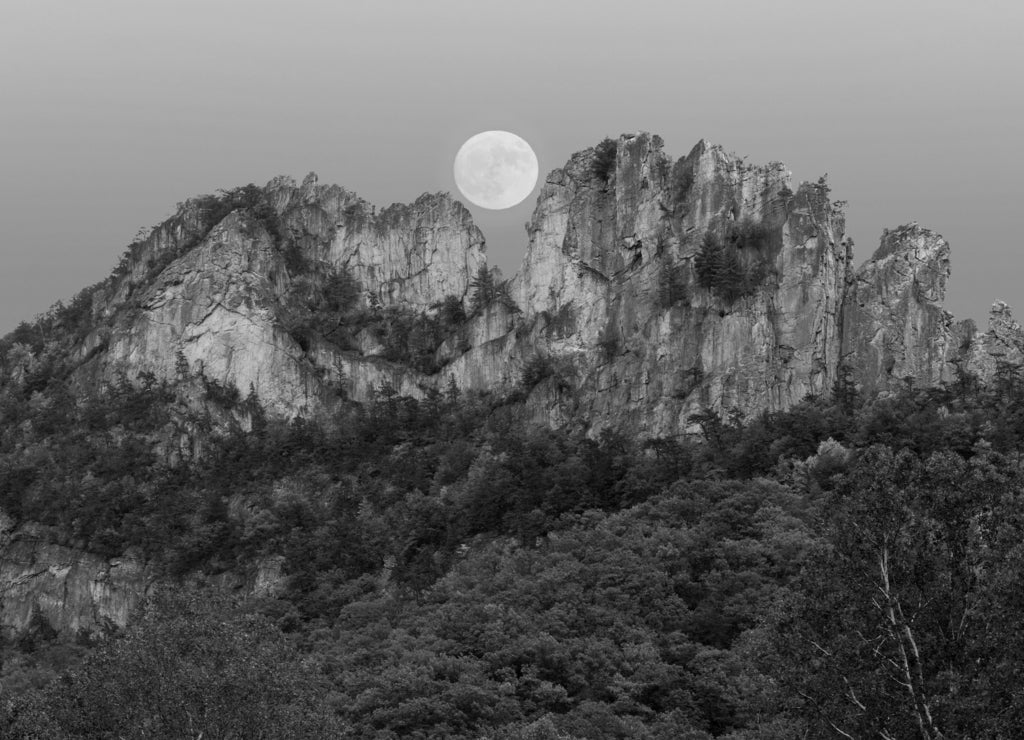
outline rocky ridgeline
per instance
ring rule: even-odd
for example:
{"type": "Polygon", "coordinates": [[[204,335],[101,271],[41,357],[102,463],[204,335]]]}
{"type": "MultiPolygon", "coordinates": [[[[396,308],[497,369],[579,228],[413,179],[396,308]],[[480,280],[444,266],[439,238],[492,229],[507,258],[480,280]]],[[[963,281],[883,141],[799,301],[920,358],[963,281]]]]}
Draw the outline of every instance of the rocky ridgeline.
{"type": "Polygon", "coordinates": [[[279,247],[281,232],[307,265],[346,270],[360,286],[359,305],[367,313],[397,307],[429,315],[449,296],[469,310],[473,279],[486,261],[484,239],[465,207],[445,194],[424,195],[414,203],[377,210],[343,188],[277,178],[263,189],[278,221],[278,234],[243,210],[229,212],[192,248],[181,250],[202,222],[192,201],[149,237],[121,281],[98,296],[95,309],[108,323],[85,340],[81,352],[94,354],[79,376],[108,379],[121,369],[174,378],[183,355],[192,371],[247,392],[251,387],[270,410],[280,414],[314,413],[335,397],[338,386],[354,400],[366,400],[385,383],[410,396],[447,385],[509,393],[520,385],[525,366],[540,368],[525,401],[538,419],[579,425],[594,433],[609,425],[648,437],[691,432],[686,418],[705,407],[750,413],[787,408],[807,395],[829,393],[843,366],[866,392],[883,391],[908,377],[929,384],[953,378],[958,363],[983,375],[994,373],[995,357],[1019,354],[1022,339],[1005,306],[997,308],[990,333],[980,335],[968,321],[957,325],[942,307],[950,250],[942,237],[912,224],[887,232],[872,260],[855,270],[840,202],[832,203],[826,182],[801,184],[794,192],[784,165],[752,166],[703,140],[676,163],[663,152],[661,137],[643,134],[621,136],[613,149],[581,151],[545,178],[528,230],[529,245],[521,268],[508,283],[510,302],[491,303],[436,343],[429,369],[389,358],[374,333],[365,330],[346,347],[317,336],[303,340],[290,334],[282,317],[289,292],[302,273],[279,247]],[[710,241],[723,244],[738,290],[726,289],[700,270],[710,241]],[[160,255],[182,253],[146,283],[144,266],[160,255]]]}
{"type": "MultiPolygon", "coordinates": [[[[913,224],[887,231],[873,257],[855,270],[842,211],[823,180],[794,188],[782,163],[754,167],[703,140],[677,162],[664,153],[661,138],[640,132],[578,153],[545,178],[528,229],[528,247],[520,270],[506,283],[504,297],[473,309],[474,282],[486,262],[484,238],[466,208],[446,194],[424,195],[412,204],[378,210],[341,187],[281,178],[244,194],[263,208],[230,208],[200,198],[181,205],[178,213],[131,249],[116,273],[92,294],[92,328],[77,345],[79,387],[147,371],[172,381],[187,373],[256,393],[271,413],[287,416],[329,409],[340,395],[363,402],[384,386],[414,396],[449,387],[519,394],[529,415],[539,422],[580,427],[593,435],[610,426],[640,437],[673,436],[694,430],[687,417],[706,408],[750,414],[787,408],[810,394],[827,394],[842,374],[870,393],[884,392],[911,379],[922,385],[952,380],[960,368],[990,379],[1001,361],[1024,362],[1024,334],[1004,303],[994,304],[988,332],[979,332],[971,321],[957,322],[941,307],[949,268],[949,246],[939,235],[913,224]],[[355,279],[342,340],[323,322],[295,327],[295,309],[341,272],[355,279]],[[456,308],[455,319],[437,320],[414,361],[395,349],[394,325],[456,308]]],[[[137,559],[104,560],[54,542],[43,532],[27,529],[2,534],[3,623],[23,630],[37,608],[61,631],[123,621],[154,575],[137,559]]],[[[244,585],[252,590],[273,589],[275,564],[263,564],[244,585]]]]}

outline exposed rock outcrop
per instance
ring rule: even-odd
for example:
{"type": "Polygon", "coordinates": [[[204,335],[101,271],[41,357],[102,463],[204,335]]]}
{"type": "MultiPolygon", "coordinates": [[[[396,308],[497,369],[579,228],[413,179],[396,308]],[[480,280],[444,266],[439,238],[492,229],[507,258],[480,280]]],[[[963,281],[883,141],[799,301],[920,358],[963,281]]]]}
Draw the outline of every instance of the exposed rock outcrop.
{"type": "MultiPolygon", "coordinates": [[[[191,372],[247,392],[253,389],[271,412],[287,416],[315,412],[336,397],[327,388],[345,380],[355,398],[364,400],[385,381],[404,393],[416,394],[423,381],[415,371],[317,342],[305,347],[288,330],[281,318],[288,292],[297,277],[279,243],[282,237],[246,211],[233,210],[190,248],[182,250],[182,244],[196,239],[196,228],[163,225],[135,251],[127,274],[103,294],[110,304],[97,313],[112,313],[109,323],[87,337],[81,355],[97,355],[78,376],[108,381],[124,370],[130,378],[144,370],[162,378],[176,379],[182,357],[191,372]],[[184,252],[145,285],[138,284],[142,266],[169,252],[184,252]]],[[[362,303],[367,306],[400,306],[423,312],[450,295],[464,301],[478,267],[485,264],[484,240],[465,208],[445,194],[423,196],[410,206],[395,205],[379,213],[343,188],[319,186],[311,175],[298,187],[288,178],[276,178],[264,190],[278,213],[278,226],[299,258],[315,264],[347,269],[363,289],[362,303]]],[[[191,201],[173,221],[198,224],[191,201]]]]}
{"type": "MultiPolygon", "coordinates": [[[[131,551],[118,557],[106,558],[71,545],[61,544],[53,528],[30,523],[14,528],[7,517],[0,514],[0,599],[0,629],[10,634],[24,633],[34,628],[39,620],[61,635],[69,638],[80,634],[97,635],[126,626],[134,610],[160,580],[153,564],[145,560],[141,553],[131,551]]],[[[257,596],[274,596],[283,588],[286,578],[283,574],[284,557],[268,556],[257,561],[244,573],[227,572],[216,576],[193,578],[213,582],[223,588],[257,596]]]]}
{"type": "Polygon", "coordinates": [[[949,245],[942,237],[913,223],[884,233],[876,253],[852,277],[844,303],[843,322],[843,361],[851,369],[852,377],[866,393],[873,394],[909,379],[920,385],[934,385],[954,378],[956,355],[960,348],[954,337],[953,316],[942,308],[946,282],[949,276],[949,245]]]}
{"type": "Polygon", "coordinates": [[[746,413],[786,407],[808,394],[830,388],[839,352],[839,334],[836,327],[849,256],[843,237],[843,215],[829,203],[825,185],[803,185],[794,196],[782,165],[751,167],[703,140],[675,167],[663,152],[660,138],[642,134],[619,138],[614,173],[607,184],[596,182],[591,169],[593,150],[575,155],[566,167],[549,175],[529,227],[530,243],[522,269],[513,282],[528,322],[531,315],[558,318],[555,332],[549,319],[528,341],[535,350],[572,358],[577,377],[576,411],[597,428],[611,425],[649,436],[678,434],[687,428],[686,417],[705,406],[740,409],[746,413]],[[701,285],[695,265],[706,232],[720,233],[742,223],[763,228],[765,239],[741,255],[746,270],[761,273],[746,295],[732,301],[701,285]]]}
{"type": "Polygon", "coordinates": [[[978,334],[972,320],[967,320],[958,327],[961,353],[966,357],[964,366],[986,383],[994,378],[1002,362],[1019,367],[1024,367],[1024,331],[1021,326],[1012,316],[1011,308],[1004,301],[996,301],[990,310],[988,331],[978,334]]]}
{"type": "Polygon", "coordinates": [[[109,559],[72,547],[56,544],[54,534],[45,527],[30,524],[13,531],[7,522],[0,540],[0,626],[17,633],[28,629],[33,619],[42,618],[53,630],[66,635],[101,632],[113,627],[125,627],[131,612],[153,582],[153,575],[138,555],[129,553],[117,558],[109,559]]]}
{"type": "Polygon", "coordinates": [[[361,287],[361,305],[370,312],[391,306],[428,314],[448,296],[468,307],[473,277],[485,263],[484,240],[466,208],[446,195],[429,195],[379,211],[344,188],[276,177],[263,190],[279,221],[273,228],[239,210],[231,213],[146,284],[139,284],[144,266],[195,241],[205,221],[192,201],[144,242],[121,284],[106,293],[110,326],[88,338],[82,351],[96,354],[91,367],[104,379],[123,369],[173,377],[182,355],[192,370],[245,391],[251,387],[274,413],[312,413],[335,397],[330,388],[342,384],[351,399],[367,400],[383,383],[412,396],[453,381],[461,388],[508,392],[517,386],[524,365],[544,359],[553,376],[532,390],[526,405],[553,423],[573,422],[595,433],[607,425],[649,437],[692,432],[687,418],[704,407],[753,413],[786,408],[809,394],[829,393],[843,365],[865,392],[884,391],[909,377],[922,384],[952,379],[958,364],[991,372],[991,357],[1014,345],[1012,326],[977,335],[968,324],[956,324],[942,306],[950,249],[941,237],[914,224],[887,232],[873,258],[855,272],[840,203],[831,203],[825,179],[794,188],[783,165],[752,166],[704,140],[676,163],[664,152],[661,137],[643,133],[618,137],[611,166],[599,173],[595,148],[578,152],[546,178],[527,229],[528,248],[521,268],[508,283],[513,305],[491,305],[439,345],[432,373],[386,359],[382,341],[363,331],[352,348],[316,339],[298,341],[281,318],[290,287],[299,276],[281,246],[282,237],[308,263],[347,270],[361,287]],[[742,290],[724,291],[701,276],[700,262],[709,241],[724,244],[734,269],[743,272],[742,290]]]}
{"type": "MultiPolygon", "coordinates": [[[[594,148],[578,152],[545,179],[527,229],[528,246],[521,268],[505,286],[504,298],[480,307],[457,326],[447,324],[416,364],[395,358],[384,339],[361,324],[348,343],[292,325],[297,288],[342,269],[358,283],[357,309],[363,323],[439,315],[439,304],[470,310],[474,278],[486,263],[484,239],[465,207],[445,194],[421,196],[415,203],[378,210],[344,188],[282,177],[236,196],[246,207],[209,197],[187,201],[176,215],[131,248],[115,275],[92,293],[93,329],[77,345],[79,388],[146,371],[173,381],[186,373],[256,393],[271,413],[286,417],[328,409],[341,388],[350,399],[368,401],[383,384],[412,397],[453,382],[462,390],[519,391],[527,414],[541,423],[576,426],[594,435],[608,427],[639,437],[676,436],[696,429],[687,419],[705,408],[744,414],[785,409],[811,394],[827,394],[845,373],[866,393],[886,392],[910,379],[922,386],[950,381],[961,371],[992,379],[1002,362],[1024,364],[1024,333],[1003,302],[994,304],[987,332],[980,333],[971,321],[956,322],[942,306],[949,270],[949,245],[939,235],[913,224],[886,231],[873,257],[855,271],[841,204],[831,202],[825,180],[793,186],[783,165],[752,166],[703,140],[677,162],[664,153],[661,137],[643,133],[618,137],[606,168],[594,148]],[[525,367],[531,367],[529,388],[522,385],[525,367]]],[[[62,633],[122,624],[152,582],[152,570],[136,554],[108,560],[60,543],[40,527],[6,528],[0,537],[0,624],[21,631],[37,613],[62,633]]],[[[223,585],[271,595],[282,586],[281,559],[269,556],[250,576],[226,574],[223,585]]],[[[20,345],[12,372],[27,374],[35,358],[20,345]]]]}

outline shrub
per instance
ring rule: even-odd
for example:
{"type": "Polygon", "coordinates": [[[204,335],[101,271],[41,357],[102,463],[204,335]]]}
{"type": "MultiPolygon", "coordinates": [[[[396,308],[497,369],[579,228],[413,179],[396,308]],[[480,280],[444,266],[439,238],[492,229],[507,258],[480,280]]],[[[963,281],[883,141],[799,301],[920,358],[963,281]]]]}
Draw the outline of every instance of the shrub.
{"type": "Polygon", "coordinates": [[[758,222],[748,217],[737,222],[733,222],[727,231],[726,240],[738,249],[758,249],[762,250],[768,247],[771,234],[770,228],[762,222],[758,222]]]}
{"type": "Polygon", "coordinates": [[[675,163],[672,169],[670,188],[671,201],[674,207],[682,204],[689,193],[694,181],[694,169],[692,164],[685,159],[681,159],[675,163]]]}
{"type": "Polygon", "coordinates": [[[594,178],[600,182],[608,183],[615,169],[618,142],[610,138],[606,138],[595,147],[591,171],[594,178]]]}
{"type": "Polygon", "coordinates": [[[443,301],[433,306],[437,311],[437,319],[444,327],[450,330],[454,330],[466,322],[467,316],[463,304],[462,299],[454,295],[446,295],[443,301]]]}
{"type": "Polygon", "coordinates": [[[5,706],[0,714],[0,731],[5,737],[92,738],[137,737],[279,737],[297,738],[338,737],[342,728],[327,705],[329,686],[314,664],[304,658],[266,618],[250,615],[217,592],[175,591],[164,588],[146,604],[146,610],[119,639],[104,642],[82,664],[42,690],[33,691],[5,706]]]}
{"type": "Polygon", "coordinates": [[[234,383],[222,383],[213,378],[202,377],[206,399],[226,409],[232,409],[236,407],[241,400],[240,391],[234,383]]]}
{"type": "Polygon", "coordinates": [[[685,276],[681,266],[675,265],[663,265],[659,275],[657,302],[658,307],[664,310],[670,308],[678,302],[688,302],[688,295],[685,276]]]}
{"type": "Polygon", "coordinates": [[[526,362],[522,370],[520,382],[524,389],[528,390],[534,388],[554,373],[554,366],[550,358],[542,355],[537,355],[526,362]]]}
{"type": "Polygon", "coordinates": [[[698,283],[705,288],[712,289],[717,285],[723,270],[724,261],[722,244],[710,229],[705,234],[700,248],[695,256],[695,269],[698,283]]]}
{"type": "Polygon", "coordinates": [[[427,374],[432,374],[440,370],[434,354],[450,333],[438,318],[397,306],[390,306],[362,316],[362,322],[384,346],[382,356],[389,361],[408,365],[418,371],[427,374]]]}
{"type": "Polygon", "coordinates": [[[752,293],[764,280],[768,273],[768,257],[765,253],[769,245],[770,230],[762,224],[746,219],[737,223],[731,223],[721,238],[712,228],[706,232],[695,259],[695,268],[698,284],[713,291],[729,303],[752,293]]]}
{"type": "Polygon", "coordinates": [[[350,231],[354,231],[359,230],[369,222],[371,215],[366,207],[366,203],[360,200],[343,207],[342,215],[344,220],[350,231]]]}
{"type": "Polygon", "coordinates": [[[545,326],[544,330],[549,336],[561,338],[565,338],[573,335],[576,331],[577,326],[576,319],[576,313],[571,304],[563,304],[555,314],[548,311],[542,311],[541,314],[545,321],[545,326]]]}
{"type": "Polygon", "coordinates": [[[475,315],[495,303],[501,303],[511,310],[518,311],[509,294],[507,281],[500,281],[500,273],[497,268],[490,268],[482,264],[478,269],[477,274],[469,285],[472,291],[471,306],[471,315],[475,315]]]}
{"type": "Polygon", "coordinates": [[[359,297],[360,285],[348,270],[343,267],[338,267],[331,272],[321,288],[317,310],[330,313],[344,315],[354,307],[359,297]]]}
{"type": "Polygon", "coordinates": [[[526,362],[521,372],[520,383],[522,390],[528,391],[550,378],[554,379],[558,390],[566,390],[569,385],[566,377],[571,369],[567,364],[566,360],[538,354],[526,362]]]}
{"type": "Polygon", "coordinates": [[[344,348],[351,346],[350,326],[354,321],[354,310],[357,304],[361,288],[359,284],[347,269],[340,267],[329,271],[326,276],[314,274],[301,275],[293,279],[281,311],[281,322],[285,329],[299,344],[303,351],[307,351],[313,338],[319,336],[327,339],[344,348]]]}

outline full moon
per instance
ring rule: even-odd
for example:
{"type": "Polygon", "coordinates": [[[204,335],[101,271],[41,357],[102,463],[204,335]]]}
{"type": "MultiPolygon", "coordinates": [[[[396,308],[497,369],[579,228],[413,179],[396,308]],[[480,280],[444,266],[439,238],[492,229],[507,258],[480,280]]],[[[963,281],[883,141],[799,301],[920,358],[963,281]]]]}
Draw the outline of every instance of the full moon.
{"type": "Polygon", "coordinates": [[[523,201],[534,189],[538,175],[538,160],[530,145],[520,137],[507,131],[493,130],[476,134],[465,142],[456,155],[454,163],[454,178],[461,193],[473,204],[489,209],[507,209],[523,201]]]}

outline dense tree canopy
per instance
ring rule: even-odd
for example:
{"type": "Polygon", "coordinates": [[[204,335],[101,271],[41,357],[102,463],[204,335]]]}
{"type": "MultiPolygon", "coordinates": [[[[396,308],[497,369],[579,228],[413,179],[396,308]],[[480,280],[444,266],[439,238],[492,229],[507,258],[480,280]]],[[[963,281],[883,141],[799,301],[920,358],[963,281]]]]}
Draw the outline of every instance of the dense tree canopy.
{"type": "MultiPolygon", "coordinates": [[[[1024,663],[1020,452],[1024,434],[1024,387],[1018,369],[1005,365],[988,386],[965,374],[944,388],[906,388],[885,398],[861,399],[849,382],[838,383],[830,399],[810,398],[788,411],[745,419],[738,413],[695,415],[701,439],[651,440],[531,427],[514,399],[447,391],[412,400],[382,386],[368,405],[340,401],[333,419],[268,420],[255,396],[182,374],[176,382],[124,377],[90,398],[74,394],[58,352],[28,329],[5,341],[0,399],[0,508],[16,522],[46,523],[64,541],[111,557],[138,547],[173,584],[249,568],[261,556],[285,557],[283,590],[241,607],[225,599],[159,598],[120,636],[60,636],[39,616],[25,633],[5,635],[1,703],[5,732],[14,737],[260,737],[256,722],[273,736],[563,738],[1013,737],[1024,720],[1017,679],[1024,663]]],[[[351,305],[350,286],[341,278],[309,285],[306,307],[351,305]]],[[[462,321],[466,312],[454,298],[436,320],[462,321]]]]}

